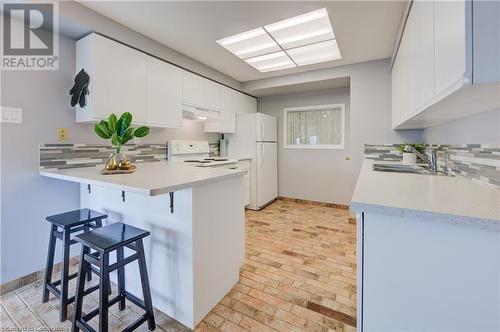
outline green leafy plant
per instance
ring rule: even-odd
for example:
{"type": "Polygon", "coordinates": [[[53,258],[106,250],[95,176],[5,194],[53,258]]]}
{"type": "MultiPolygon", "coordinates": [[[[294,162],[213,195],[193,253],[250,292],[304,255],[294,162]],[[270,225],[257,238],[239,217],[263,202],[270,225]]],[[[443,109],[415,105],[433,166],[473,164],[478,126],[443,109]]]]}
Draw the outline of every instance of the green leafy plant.
{"type": "Polygon", "coordinates": [[[98,136],[104,139],[111,139],[111,144],[114,146],[116,153],[120,153],[121,147],[135,137],[140,138],[147,136],[150,131],[149,127],[144,126],[134,129],[131,125],[133,117],[131,113],[125,111],[119,118],[113,113],[109,115],[108,120],[102,120],[94,126],[94,130],[98,136]]]}
{"type": "Polygon", "coordinates": [[[407,148],[407,146],[410,146],[417,150],[417,151],[422,153],[425,151],[426,147],[426,145],[424,144],[410,144],[406,142],[404,143],[406,144],[401,144],[399,147],[400,151],[403,153],[407,152],[408,153],[414,152],[407,148]]]}

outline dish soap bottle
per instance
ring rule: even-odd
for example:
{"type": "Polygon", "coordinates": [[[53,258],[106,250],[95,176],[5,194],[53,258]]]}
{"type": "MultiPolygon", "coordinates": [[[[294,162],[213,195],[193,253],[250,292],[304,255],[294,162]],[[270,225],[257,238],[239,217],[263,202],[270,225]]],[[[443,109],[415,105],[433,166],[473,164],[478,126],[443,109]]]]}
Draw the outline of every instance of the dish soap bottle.
{"type": "Polygon", "coordinates": [[[219,141],[219,156],[223,157],[226,156],[227,156],[227,141],[224,137],[224,134],[222,134],[221,139],[219,141]]]}

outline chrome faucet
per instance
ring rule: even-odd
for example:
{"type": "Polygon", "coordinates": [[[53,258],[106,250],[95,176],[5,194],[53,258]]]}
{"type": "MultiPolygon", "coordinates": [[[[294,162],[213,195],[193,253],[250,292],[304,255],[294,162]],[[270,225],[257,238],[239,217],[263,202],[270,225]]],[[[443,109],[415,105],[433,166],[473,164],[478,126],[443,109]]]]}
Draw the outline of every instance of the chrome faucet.
{"type": "Polygon", "coordinates": [[[429,168],[432,172],[436,172],[438,171],[437,164],[437,160],[436,149],[430,148],[426,148],[426,151],[429,150],[429,154],[424,153],[424,154],[421,153],[411,145],[406,145],[405,149],[406,148],[408,148],[413,152],[422,160],[427,163],[429,168]]]}

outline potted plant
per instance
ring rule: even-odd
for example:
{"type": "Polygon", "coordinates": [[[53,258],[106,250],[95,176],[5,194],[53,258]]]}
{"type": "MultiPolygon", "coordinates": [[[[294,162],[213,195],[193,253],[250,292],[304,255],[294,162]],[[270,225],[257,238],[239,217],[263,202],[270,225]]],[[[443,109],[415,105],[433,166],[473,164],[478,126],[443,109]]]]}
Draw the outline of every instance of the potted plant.
{"type": "Polygon", "coordinates": [[[134,129],[131,125],[133,117],[131,113],[125,111],[119,118],[113,113],[109,115],[108,120],[102,120],[96,124],[94,130],[98,136],[104,139],[110,139],[115,151],[115,153],[111,156],[106,165],[107,170],[128,169],[132,166],[126,159],[125,154],[120,154],[122,145],[125,144],[135,137],[140,138],[147,136],[150,131],[149,127],[144,126],[134,129]]]}
{"type": "Polygon", "coordinates": [[[425,144],[410,144],[406,142],[404,143],[406,144],[401,144],[399,148],[402,153],[403,157],[403,164],[409,165],[410,164],[416,164],[417,162],[417,157],[415,153],[411,150],[410,146],[412,147],[419,152],[424,153],[425,148],[426,148],[425,144]]]}

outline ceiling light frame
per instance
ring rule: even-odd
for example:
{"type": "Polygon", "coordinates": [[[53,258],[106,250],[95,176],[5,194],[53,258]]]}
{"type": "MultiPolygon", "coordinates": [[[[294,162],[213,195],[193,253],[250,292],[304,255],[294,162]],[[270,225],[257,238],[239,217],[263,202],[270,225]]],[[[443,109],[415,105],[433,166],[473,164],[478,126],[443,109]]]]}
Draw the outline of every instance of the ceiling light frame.
{"type": "Polygon", "coordinates": [[[259,71],[264,72],[291,68],[329,61],[338,60],[342,58],[338,45],[326,8],[317,10],[283,20],[234,35],[218,40],[217,43],[259,71]],[[310,56],[305,60],[298,57],[309,50],[323,52],[310,56]]]}

